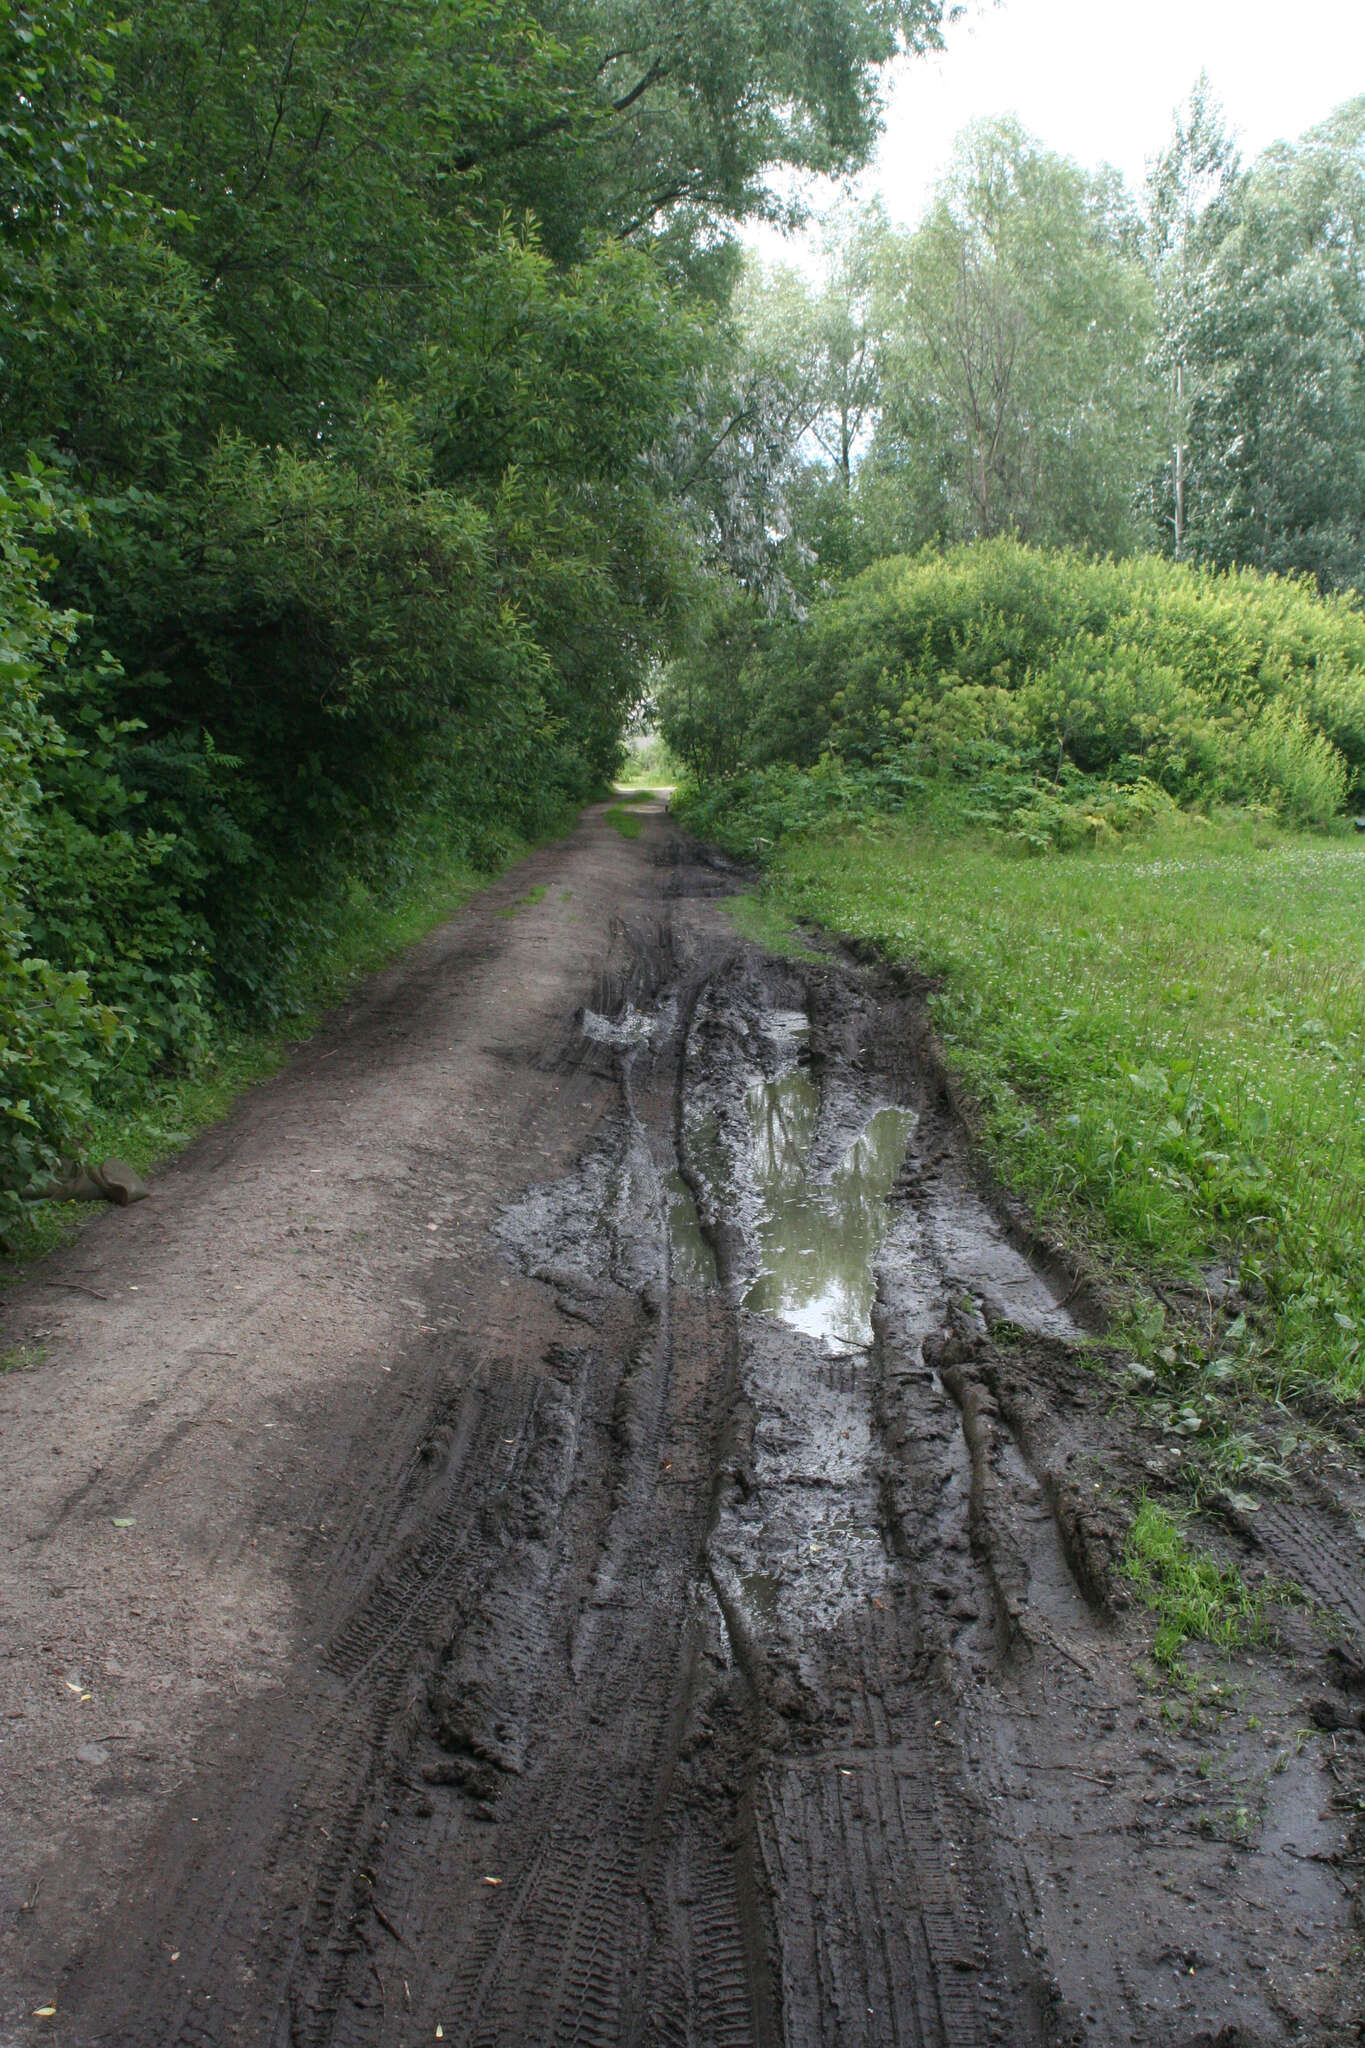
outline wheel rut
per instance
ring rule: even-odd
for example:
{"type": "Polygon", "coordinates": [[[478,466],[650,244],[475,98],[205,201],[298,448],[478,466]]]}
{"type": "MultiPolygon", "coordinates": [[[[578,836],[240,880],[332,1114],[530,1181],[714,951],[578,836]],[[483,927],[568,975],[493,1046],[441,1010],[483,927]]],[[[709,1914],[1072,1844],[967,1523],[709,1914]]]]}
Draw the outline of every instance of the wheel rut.
{"type": "MultiPolygon", "coordinates": [[[[65,1981],[66,2041],[94,2048],[409,2048],[438,2038],[468,2048],[1097,2048],[1254,2048],[1363,2039],[1344,1807],[1358,1790],[1354,1761],[1286,1741],[1252,1799],[1256,1741],[1243,1729],[1176,1727],[1135,1674],[1136,1637],[1114,1573],[1125,1531],[1112,1483],[1141,1487],[1146,1454],[1068,1300],[977,1183],[912,995],[843,958],[798,966],[731,941],[669,839],[658,907],[621,927],[589,1001],[561,1019],[530,1059],[564,1091],[593,1086],[602,1113],[567,1170],[529,1181],[463,1243],[479,1274],[457,1318],[431,1275],[403,1426],[372,1442],[382,1493],[338,1531],[312,1587],[309,1652],[289,1681],[236,1713],[215,1764],[167,1806],[139,1882],[65,1981]],[[485,1332],[520,1345],[515,1372],[485,1332]]],[[[1309,1546],[1320,1580],[1358,1600],[1340,1530],[1306,1536],[1274,1509],[1246,1537],[1269,1550],[1309,1546]]],[[[1265,1655],[1245,1686],[1291,1718],[1283,1670],[1265,1655]]]]}

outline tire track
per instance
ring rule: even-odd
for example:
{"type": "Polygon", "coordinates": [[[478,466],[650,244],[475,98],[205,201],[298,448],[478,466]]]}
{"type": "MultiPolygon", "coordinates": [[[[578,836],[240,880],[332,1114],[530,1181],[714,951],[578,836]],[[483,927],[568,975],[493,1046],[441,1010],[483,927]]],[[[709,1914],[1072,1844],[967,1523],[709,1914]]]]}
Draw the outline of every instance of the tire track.
{"type": "MultiPolygon", "coordinates": [[[[83,1994],[98,2048],[408,2048],[437,2037],[466,2048],[1063,2048],[1331,2041],[1249,1979],[1263,1942],[1283,1983],[1296,1937],[1266,1911],[1274,1879],[1239,1867],[1250,1909],[1212,1958],[1187,1938],[1180,1900],[1225,1883],[1228,1850],[1150,1732],[1104,1590],[1110,1531],[1071,1440],[1078,1425],[1101,1447],[1117,1426],[1075,1362],[1066,1310],[970,1187],[956,1133],[910,1047],[845,971],[789,967],[727,945],[702,961],[671,927],[620,936],[619,962],[556,1053],[564,1073],[612,1079],[614,1100],[572,1171],[528,1188],[499,1217],[502,1258],[474,1312],[555,1330],[534,1371],[510,1377],[475,1352],[433,1348],[422,1422],[381,1440],[382,1491],[340,1536],[319,1605],[318,1651],[296,1701],[243,1717],[242,1756],[202,1798],[215,1841],[169,1826],[162,1853],[182,1868],[140,1912],[143,1952],[105,1996],[95,1966],[83,1994]],[[786,1135],[753,1113],[799,1068],[809,1084],[790,1110],[814,1209],[836,1181],[858,1182],[860,1241],[882,1248],[871,1342],[746,1308],[776,1208],[771,1163],[786,1135]],[[913,1125],[911,1156],[877,1181],[859,1143],[889,1105],[913,1125]],[[1117,1858],[1161,1855],[1162,1897],[1128,1920],[1117,1858]],[[718,1275],[705,1290],[674,1246],[681,1185],[718,1275]],[[1008,1308],[1017,1343],[1002,1350],[985,1318],[1008,1308]]],[[[1248,1534],[1310,1569],[1365,1631],[1358,1563],[1342,1529],[1265,1508],[1248,1534]]],[[[1292,1911],[1335,1929],[1345,1913],[1312,1847],[1292,1911]]],[[[1312,1798],[1311,1759],[1292,1791],[1312,1798]]]]}

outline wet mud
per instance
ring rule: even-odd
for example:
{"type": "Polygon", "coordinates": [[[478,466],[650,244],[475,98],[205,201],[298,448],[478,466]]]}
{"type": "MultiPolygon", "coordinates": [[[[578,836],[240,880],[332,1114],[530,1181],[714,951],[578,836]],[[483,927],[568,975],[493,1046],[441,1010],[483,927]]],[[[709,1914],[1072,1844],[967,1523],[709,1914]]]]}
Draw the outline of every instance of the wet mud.
{"type": "Polygon", "coordinates": [[[240,1711],[226,1755],[163,1826],[157,1871],[64,1988],[83,2043],[308,2048],[634,2044],[675,2048],[1215,2048],[1362,2040],[1357,1821],[1365,1791],[1354,1684],[1365,1685],[1359,1538],[1328,1502],[1319,1527],[1273,1505],[1227,1536],[1248,1565],[1294,1571],[1336,1623],[1287,1607],[1272,1641],[1172,1692],[1142,1674],[1146,1619],[1127,1608],[1118,1567],[1129,1503],[1166,1468],[1115,1391],[1115,1361],[1081,1322],[1081,1291],[1035,1254],[975,1172],[912,993],[843,956],[799,966],[765,957],[689,909],[718,885],[670,844],[658,921],[619,932],[609,972],[543,1055],[569,1088],[592,1079],[605,1109],[570,1171],[523,1187],[492,1219],[490,1268],[537,1339],[534,1370],[513,1372],[430,1310],[438,1395],[397,1469],[347,1598],[319,1614],[315,1659],[292,1704],[271,1696],[240,1711]]]}

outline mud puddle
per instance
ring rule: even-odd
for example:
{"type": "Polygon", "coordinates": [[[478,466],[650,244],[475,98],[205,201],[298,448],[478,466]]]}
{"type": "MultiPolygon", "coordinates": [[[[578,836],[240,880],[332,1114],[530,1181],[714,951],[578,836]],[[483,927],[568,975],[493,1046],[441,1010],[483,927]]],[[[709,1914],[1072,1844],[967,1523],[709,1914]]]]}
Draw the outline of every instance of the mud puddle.
{"type": "MultiPolygon", "coordinates": [[[[727,1156],[718,1117],[702,1116],[686,1143],[704,1206],[719,1216],[740,1186],[752,1189],[756,1205],[753,1248],[759,1271],[740,1298],[743,1309],[773,1316],[791,1328],[823,1342],[830,1355],[870,1347],[876,1289],[874,1259],[892,1221],[888,1197],[903,1164],[915,1112],[887,1105],[876,1110],[831,1172],[821,1179],[812,1169],[812,1152],[821,1119],[821,1092],[806,1069],[794,1063],[785,1071],[750,1082],[743,1101],[748,1130],[747,1153],[737,1161],[727,1156]]],[[[669,1181],[675,1197],[669,1220],[678,1274],[699,1284],[715,1284],[720,1276],[690,1190],[676,1171],[669,1181]]],[[[809,1021],[799,1012],[765,1019],[772,1040],[790,1039],[794,1052],[809,1036],[809,1021]]]]}
{"type": "MultiPolygon", "coordinates": [[[[233,2025],[149,1985],[137,2017],[90,2039],[322,2048],[408,2048],[437,2037],[471,2048],[625,2048],[1277,2048],[1361,2038],[1351,1821],[1365,1794],[1357,1730],[1308,1731],[1302,1698],[1324,1682],[1321,1647],[1302,1614],[1230,1670],[1194,1659],[1183,1689],[1153,1678],[1117,1572],[1130,1500],[1160,1466],[1114,1394],[1114,1362],[1085,1344],[1065,1287],[1039,1270],[975,1180],[910,1000],[851,964],[798,968],[694,932],[683,910],[664,929],[624,940],[615,995],[582,1014],[561,1055],[566,1088],[592,1073],[607,1090],[597,1134],[569,1173],[529,1188],[498,1215],[500,1317],[555,1328],[534,1370],[513,1381],[490,1365],[443,1428],[369,1599],[406,1647],[343,1791],[294,1786],[273,1872],[301,1868],[300,1811],[341,1846],[296,1907],[273,1874],[258,1911],[274,1931],[223,1956],[233,2025]]],[[[360,1702],[369,1665],[324,1645],[320,1660],[360,1702]]]]}
{"type": "Polygon", "coordinates": [[[753,1143],[753,1161],[766,1210],[758,1229],[759,1274],[742,1299],[743,1308],[773,1315],[806,1335],[825,1339],[830,1350],[867,1348],[874,1338],[871,1318],[876,1292],[872,1262],[891,1221],[886,1199],[903,1162],[914,1114],[891,1107],[878,1110],[824,1183],[812,1182],[808,1159],[820,1111],[819,1091],[798,1068],[779,1080],[752,1084],[746,1099],[753,1143]]]}
{"type": "Polygon", "coordinates": [[[850,1023],[851,986],[751,961],[661,1009],[659,1029],[622,1047],[624,1113],[602,1148],[610,1160],[506,1218],[508,1247],[551,1284],[623,1271],[622,1227],[637,1245],[657,1230],[656,1272],[679,1392],[688,1382],[676,1332],[704,1301],[716,1343],[712,1497],[699,1524],[690,1593],[694,1649],[658,1835],[660,1897],[676,1901],[664,1946],[685,1976],[691,1831],[718,1795],[734,1840],[731,1923],[745,1956],[746,2001],[721,2039],[808,2042],[1255,2042],[1337,2036],[1353,1910],[1338,1877],[1300,1860],[1293,1877],[1312,1897],[1285,1911],[1275,1815],[1328,1795],[1322,1760],[1277,1737],[1275,1781],[1264,1777],[1257,1705],[1283,1694],[1283,1678],[1247,1677],[1238,1716],[1165,1711],[1145,1690],[1112,1588],[1121,1524],[1105,1515],[1116,1475],[1139,1457],[1107,1402],[1066,1296],[1024,1253],[973,1181],[951,1115],[882,1012],[850,1023]],[[1266,1827],[1268,1859],[1230,1871],[1228,1839],[1266,1827]],[[1153,1827],[1174,1870],[1133,1891],[1133,1872],[1152,1857],[1153,1827]],[[1228,1790],[1255,1767],[1268,1788],[1256,1813],[1228,1790]],[[640,1165],[643,1148],[659,1177],[657,1224],[651,1226],[640,1165]],[[1306,1921],[1320,1944],[1310,1972],[1291,1960],[1306,1921]]]}

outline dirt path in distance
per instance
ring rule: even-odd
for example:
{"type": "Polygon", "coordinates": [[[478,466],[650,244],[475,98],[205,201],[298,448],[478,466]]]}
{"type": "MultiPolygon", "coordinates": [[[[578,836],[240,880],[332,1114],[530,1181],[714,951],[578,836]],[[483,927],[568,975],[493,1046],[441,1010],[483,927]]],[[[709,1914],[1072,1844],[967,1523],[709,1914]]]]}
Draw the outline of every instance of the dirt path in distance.
{"type": "Polygon", "coordinates": [[[1271,1640],[1172,1694],[1139,1675],[1144,1627],[1118,1594],[1114,1487],[1160,1486],[1169,1457],[1114,1396],[1071,1282],[1035,1256],[982,1190],[933,1063],[915,990],[834,951],[819,965],[775,961],[735,937],[718,899],[732,885],[655,810],[632,841],[592,811],[569,842],[533,856],[362,993],[290,1066],[159,1177],[151,1203],[101,1217],[6,1303],[5,1346],[31,1364],[0,1379],[6,1482],[0,1574],[0,2048],[410,2048],[439,2039],[468,2048],[861,2048],[1274,2048],[1365,2040],[1356,1895],[1364,1801],[1365,1563],[1347,1482],[1229,1519],[1228,1554],[1306,1586],[1317,1607],[1274,1607],[1271,1640]]]}

